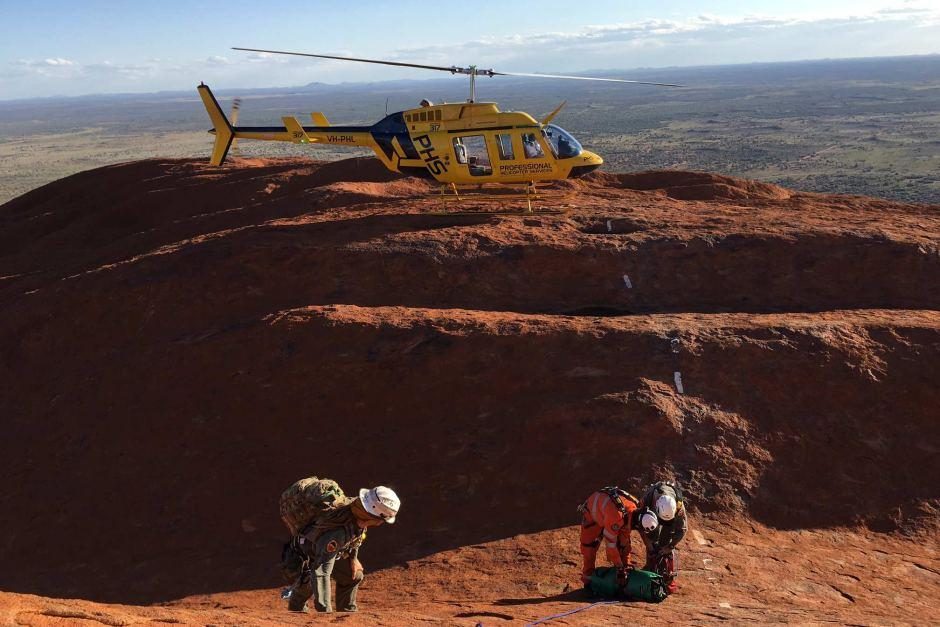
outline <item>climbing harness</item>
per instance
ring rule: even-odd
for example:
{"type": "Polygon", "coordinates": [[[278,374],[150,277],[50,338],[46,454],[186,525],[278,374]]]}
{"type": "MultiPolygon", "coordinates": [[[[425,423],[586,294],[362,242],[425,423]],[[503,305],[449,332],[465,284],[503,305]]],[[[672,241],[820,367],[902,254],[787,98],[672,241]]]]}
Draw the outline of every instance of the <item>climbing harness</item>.
{"type": "Polygon", "coordinates": [[[601,489],[600,492],[606,493],[610,499],[614,504],[624,519],[627,519],[628,514],[624,505],[619,497],[624,497],[631,501],[635,505],[639,506],[639,500],[635,497],[621,488],[614,486],[608,486],[601,489]]]}

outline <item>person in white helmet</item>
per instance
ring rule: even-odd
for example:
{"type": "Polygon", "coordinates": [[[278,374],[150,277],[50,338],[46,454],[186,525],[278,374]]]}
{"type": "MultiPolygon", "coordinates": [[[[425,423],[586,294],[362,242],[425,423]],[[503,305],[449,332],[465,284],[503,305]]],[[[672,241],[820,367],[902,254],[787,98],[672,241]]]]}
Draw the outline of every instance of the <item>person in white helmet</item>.
{"type": "Polygon", "coordinates": [[[356,599],[358,588],[364,577],[363,567],[358,558],[359,547],[364,539],[368,528],[386,523],[394,524],[402,502],[393,490],[383,485],[358,491],[360,496],[325,516],[300,535],[298,544],[306,560],[300,576],[287,593],[289,611],[307,612],[307,601],[313,596],[314,608],[319,612],[332,612],[331,593],[331,576],[337,580],[336,604],[339,611],[354,612],[358,609],[356,599]]]}
{"type": "Polygon", "coordinates": [[[663,577],[669,593],[677,591],[675,580],[678,573],[676,547],[687,532],[688,524],[682,491],[675,483],[668,481],[659,481],[649,486],[640,504],[655,512],[660,524],[655,528],[650,530],[641,529],[640,533],[646,547],[646,563],[643,569],[659,573],[663,577]]]}

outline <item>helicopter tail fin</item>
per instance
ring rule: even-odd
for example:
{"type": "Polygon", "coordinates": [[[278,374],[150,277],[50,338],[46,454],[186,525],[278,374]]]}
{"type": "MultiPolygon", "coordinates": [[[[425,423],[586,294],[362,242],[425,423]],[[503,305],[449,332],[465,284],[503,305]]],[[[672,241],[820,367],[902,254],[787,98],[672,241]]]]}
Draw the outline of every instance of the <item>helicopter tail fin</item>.
{"type": "Polygon", "coordinates": [[[285,127],[293,143],[309,143],[312,141],[298,120],[292,116],[281,117],[285,127]]]}
{"type": "Polygon", "coordinates": [[[201,83],[197,88],[214,128],[210,133],[215,133],[215,140],[210,164],[216,166],[220,165],[224,162],[235,136],[235,130],[227,119],[218,102],[207,85],[201,83]]]}

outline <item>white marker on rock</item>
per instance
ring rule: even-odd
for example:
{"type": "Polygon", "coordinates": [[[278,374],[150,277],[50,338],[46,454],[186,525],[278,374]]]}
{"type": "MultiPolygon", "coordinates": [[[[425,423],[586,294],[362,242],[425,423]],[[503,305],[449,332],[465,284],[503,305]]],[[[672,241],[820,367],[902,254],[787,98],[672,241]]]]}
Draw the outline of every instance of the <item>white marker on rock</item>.
{"type": "Polygon", "coordinates": [[[611,220],[607,220],[606,222],[607,230],[608,232],[612,232],[612,222],[611,220]]]}
{"type": "Polygon", "coordinates": [[[678,371],[674,371],[674,378],[675,384],[678,394],[684,394],[684,390],[681,377],[681,373],[678,371]]]}
{"type": "Polygon", "coordinates": [[[624,274],[622,278],[626,288],[631,290],[633,286],[631,281],[628,275],[624,274]]]}

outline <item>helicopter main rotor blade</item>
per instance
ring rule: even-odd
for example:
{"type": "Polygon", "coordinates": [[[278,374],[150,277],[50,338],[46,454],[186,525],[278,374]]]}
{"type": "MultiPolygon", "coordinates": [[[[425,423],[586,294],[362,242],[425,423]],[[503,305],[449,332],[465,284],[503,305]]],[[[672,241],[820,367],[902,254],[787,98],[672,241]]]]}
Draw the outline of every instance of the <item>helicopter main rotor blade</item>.
{"type": "Polygon", "coordinates": [[[475,65],[467,68],[455,66],[440,66],[380,60],[294,52],[236,47],[232,50],[246,51],[270,54],[279,54],[295,56],[348,61],[433,70],[450,72],[452,74],[464,74],[474,76],[495,76],[499,75],[508,76],[581,80],[638,84],[671,87],[684,87],[681,85],[623,79],[603,78],[535,73],[498,72],[491,69],[478,69],[475,65]]]}
{"type": "Polygon", "coordinates": [[[525,73],[501,72],[493,71],[492,75],[501,75],[523,77],[550,78],[559,79],[582,80],[638,84],[671,87],[683,87],[683,85],[622,79],[606,78],[564,75],[559,75],[535,73],[525,73]]]}
{"type": "Polygon", "coordinates": [[[357,58],[294,52],[233,47],[232,50],[248,51],[272,54],[278,54],[307,57],[368,63],[405,67],[443,71],[454,73],[467,73],[465,68],[438,66],[389,61],[369,59],[357,58]]]}
{"type": "Polygon", "coordinates": [[[542,125],[548,125],[561,110],[565,106],[567,101],[563,101],[560,105],[544,118],[541,122],[542,125]]]}

